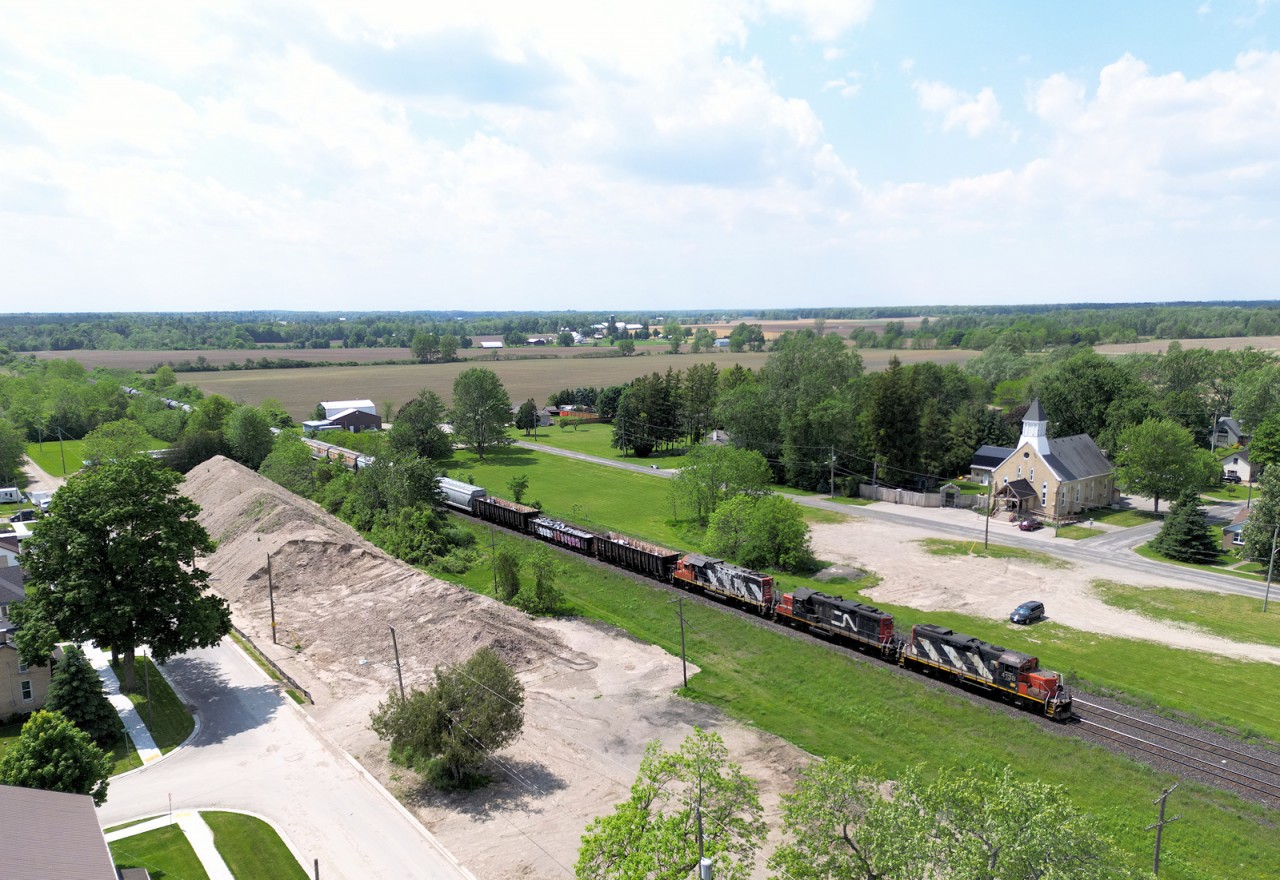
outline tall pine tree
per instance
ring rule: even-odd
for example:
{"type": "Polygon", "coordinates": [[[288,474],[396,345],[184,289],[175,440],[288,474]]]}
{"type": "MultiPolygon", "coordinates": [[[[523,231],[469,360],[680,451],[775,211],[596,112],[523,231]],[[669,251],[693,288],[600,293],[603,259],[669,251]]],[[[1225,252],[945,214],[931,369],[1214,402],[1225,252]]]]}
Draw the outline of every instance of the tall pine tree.
{"type": "Polygon", "coordinates": [[[75,645],[68,645],[53,670],[45,709],[59,712],[92,738],[96,744],[104,748],[112,746],[118,740],[121,726],[119,717],[104,693],[101,679],[81,649],[75,645]]]}
{"type": "Polygon", "coordinates": [[[1152,542],[1152,547],[1166,557],[1177,561],[1201,564],[1209,564],[1216,560],[1222,551],[1210,530],[1205,511],[1199,502],[1199,494],[1193,490],[1187,490],[1177,499],[1156,538],[1152,542]]]}

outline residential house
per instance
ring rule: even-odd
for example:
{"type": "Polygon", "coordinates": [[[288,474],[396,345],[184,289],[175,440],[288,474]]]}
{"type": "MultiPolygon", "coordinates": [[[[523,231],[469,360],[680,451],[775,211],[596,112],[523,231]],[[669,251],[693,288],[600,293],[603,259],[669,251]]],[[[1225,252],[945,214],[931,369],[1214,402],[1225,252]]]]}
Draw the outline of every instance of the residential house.
{"type": "Polygon", "coordinates": [[[1222,527],[1222,548],[1224,552],[1229,552],[1243,548],[1244,542],[1242,535],[1244,527],[1248,520],[1250,512],[1249,508],[1243,508],[1237,512],[1229,525],[1222,527]]]}
{"type": "Polygon", "coordinates": [[[1241,482],[1249,483],[1254,481],[1254,476],[1249,458],[1249,452],[1246,447],[1233,451],[1221,460],[1224,476],[1231,476],[1238,477],[1241,482]]]}
{"type": "Polygon", "coordinates": [[[1085,434],[1059,438],[1048,437],[1048,420],[1038,399],[1033,401],[1023,420],[1023,430],[1017,446],[1011,448],[984,446],[977,450],[970,471],[984,483],[994,482],[996,488],[994,494],[1000,507],[1020,515],[1055,521],[1071,520],[1090,508],[1109,506],[1117,500],[1113,468],[1091,437],[1085,434]]]}
{"type": "Polygon", "coordinates": [[[1230,417],[1218,417],[1216,426],[1211,445],[1215,448],[1222,448],[1245,445],[1247,438],[1237,420],[1230,417]]]}
{"type": "Polygon", "coordinates": [[[15,878],[57,878],[61,880],[119,880],[113,858],[98,820],[92,796],[4,785],[0,785],[0,828],[4,829],[6,845],[0,853],[0,875],[15,878]]]}
{"type": "MultiPolygon", "coordinates": [[[[0,567],[0,721],[37,710],[43,706],[47,698],[53,666],[28,666],[21,661],[14,640],[16,626],[12,620],[12,609],[26,598],[24,587],[25,571],[19,566],[0,567]]],[[[0,867],[4,863],[0,857],[0,867]]]]}

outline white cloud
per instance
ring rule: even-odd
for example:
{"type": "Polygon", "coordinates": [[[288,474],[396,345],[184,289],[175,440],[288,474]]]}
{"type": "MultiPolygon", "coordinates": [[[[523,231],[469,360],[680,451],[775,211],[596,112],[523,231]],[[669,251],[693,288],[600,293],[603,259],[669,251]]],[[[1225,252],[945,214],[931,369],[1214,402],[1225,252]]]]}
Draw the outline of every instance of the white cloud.
{"type": "Polygon", "coordinates": [[[821,42],[829,42],[835,40],[851,27],[864,23],[870,15],[875,0],[765,0],[765,6],[772,13],[798,19],[805,25],[811,38],[821,42]]]}
{"type": "Polygon", "coordinates": [[[984,88],[976,96],[960,91],[942,83],[918,79],[913,85],[920,108],[943,117],[942,127],[945,132],[962,127],[970,137],[976,137],[1001,122],[1001,109],[992,89],[984,88]]]}
{"type": "Polygon", "coordinates": [[[849,98],[855,97],[862,91],[861,74],[857,71],[850,71],[845,76],[826,81],[822,87],[822,92],[837,91],[842,97],[849,98]]]}

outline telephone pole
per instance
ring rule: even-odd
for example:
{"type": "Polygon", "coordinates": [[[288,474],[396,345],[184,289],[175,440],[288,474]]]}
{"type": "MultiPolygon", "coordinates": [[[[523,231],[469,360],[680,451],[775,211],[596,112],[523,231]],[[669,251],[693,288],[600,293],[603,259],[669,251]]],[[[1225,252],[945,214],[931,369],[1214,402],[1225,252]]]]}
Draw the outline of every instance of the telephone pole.
{"type": "Polygon", "coordinates": [[[1161,793],[1163,794],[1152,803],[1159,805],[1159,820],[1145,829],[1149,831],[1155,828],[1156,832],[1153,874],[1158,877],[1160,864],[1160,853],[1162,838],[1162,834],[1164,826],[1180,819],[1180,815],[1167,820],[1165,818],[1166,801],[1169,795],[1181,784],[1177,783],[1161,793]]]}
{"type": "Polygon", "coordinates": [[[272,574],[271,561],[271,557],[269,553],[267,555],[267,563],[268,585],[270,614],[271,632],[272,640],[273,644],[278,644],[276,631],[277,627],[274,609],[274,598],[272,574]]]}
{"type": "Polygon", "coordinates": [[[678,615],[680,622],[682,671],[683,681],[683,687],[687,688],[687,668],[686,653],[685,630],[685,619],[683,613],[683,597],[677,597],[678,611],[678,615]]]}
{"type": "Polygon", "coordinates": [[[1269,594],[1271,586],[1277,552],[1277,540],[1280,539],[1280,524],[1279,522],[1273,531],[1273,537],[1272,548],[1269,559],[1268,572],[1264,595],[1263,612],[1267,611],[1269,599],[1269,594]]]}

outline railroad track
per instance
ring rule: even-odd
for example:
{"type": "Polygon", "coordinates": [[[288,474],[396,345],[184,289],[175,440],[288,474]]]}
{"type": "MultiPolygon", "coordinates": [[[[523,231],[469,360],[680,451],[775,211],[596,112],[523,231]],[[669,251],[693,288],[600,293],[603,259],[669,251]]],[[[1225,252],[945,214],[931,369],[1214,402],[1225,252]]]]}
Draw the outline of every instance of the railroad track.
{"type": "Polygon", "coordinates": [[[1280,762],[1209,742],[1202,738],[1098,705],[1078,697],[1073,701],[1077,723],[1086,727],[1094,734],[1115,743],[1127,750],[1151,756],[1188,769],[1268,799],[1274,804],[1280,803],[1280,762]]]}

